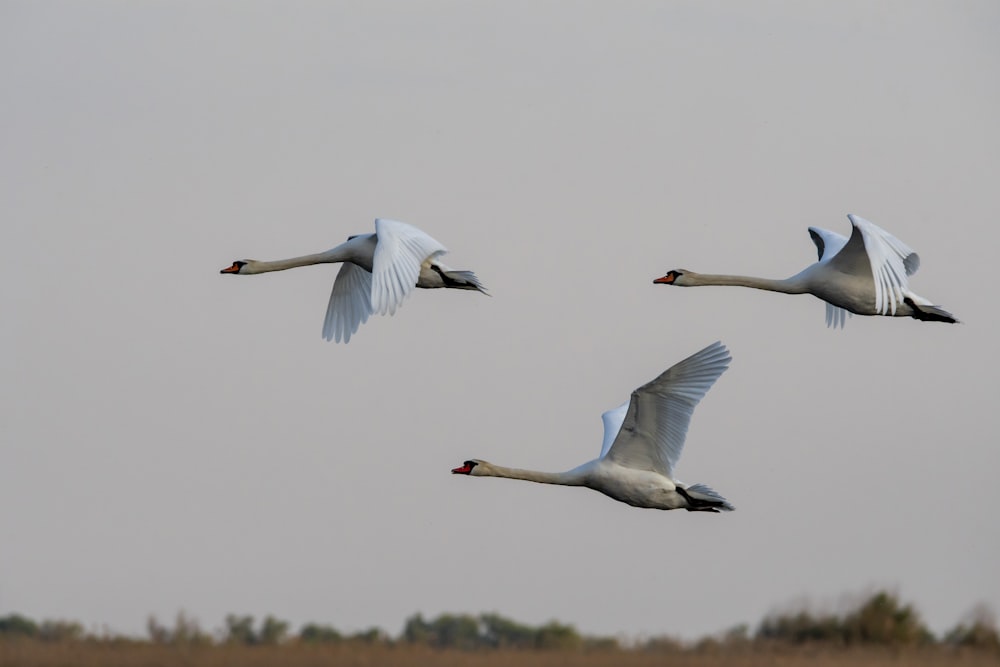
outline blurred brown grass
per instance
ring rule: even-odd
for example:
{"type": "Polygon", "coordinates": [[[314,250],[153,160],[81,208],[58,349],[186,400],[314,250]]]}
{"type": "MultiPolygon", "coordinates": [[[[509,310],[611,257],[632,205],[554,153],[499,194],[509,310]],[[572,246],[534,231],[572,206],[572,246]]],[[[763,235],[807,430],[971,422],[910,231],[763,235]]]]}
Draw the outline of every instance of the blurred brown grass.
{"type": "Polygon", "coordinates": [[[835,665],[849,665],[853,667],[941,667],[957,665],[966,667],[993,666],[1000,664],[1000,655],[990,651],[937,647],[915,648],[870,648],[836,649],[814,646],[703,652],[685,651],[651,652],[638,650],[597,651],[493,650],[469,651],[435,649],[418,645],[374,645],[350,642],[327,645],[286,644],[274,646],[214,645],[192,646],[172,646],[130,641],[92,641],[47,643],[28,639],[0,641],[0,667],[272,667],[318,667],[322,666],[367,667],[437,666],[446,667],[499,667],[507,664],[528,667],[564,667],[575,665],[586,667],[733,667],[798,666],[831,667],[835,665]]]}

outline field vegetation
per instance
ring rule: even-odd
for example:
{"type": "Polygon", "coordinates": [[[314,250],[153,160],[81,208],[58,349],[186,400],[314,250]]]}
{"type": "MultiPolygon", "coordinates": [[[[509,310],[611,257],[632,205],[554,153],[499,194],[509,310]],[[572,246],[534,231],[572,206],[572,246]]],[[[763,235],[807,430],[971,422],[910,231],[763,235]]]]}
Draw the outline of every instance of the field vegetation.
{"type": "Polygon", "coordinates": [[[915,667],[1000,665],[1000,637],[994,615],[980,607],[943,636],[937,638],[924,626],[916,610],[886,591],[874,593],[843,613],[819,613],[803,608],[768,615],[753,631],[746,625],[688,643],[668,636],[637,639],[585,636],[570,626],[553,621],[541,626],[528,626],[495,614],[444,614],[429,620],[417,614],[407,620],[400,634],[394,637],[377,628],[346,635],[327,625],[307,624],[293,634],[288,623],[269,615],[256,624],[252,616],[228,615],[222,628],[212,633],[204,631],[196,620],[180,613],[171,626],[150,617],[144,639],[88,632],[77,622],[45,620],[40,622],[15,614],[0,618],[0,667],[174,667],[202,667],[286,665],[290,667],[440,665],[444,667],[517,665],[545,667],[576,665],[595,667],[665,665],[700,667],[774,665],[911,665],[915,667]]]}

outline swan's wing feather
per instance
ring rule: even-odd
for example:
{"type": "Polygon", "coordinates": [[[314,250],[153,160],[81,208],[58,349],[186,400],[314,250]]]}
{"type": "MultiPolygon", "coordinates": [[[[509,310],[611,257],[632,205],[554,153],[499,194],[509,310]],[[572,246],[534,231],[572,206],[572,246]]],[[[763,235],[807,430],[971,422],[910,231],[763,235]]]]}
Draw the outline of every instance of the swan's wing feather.
{"type": "Polygon", "coordinates": [[[844,248],[830,260],[829,265],[833,269],[856,276],[871,276],[875,290],[874,306],[877,313],[894,315],[898,304],[903,301],[903,293],[907,288],[907,276],[919,267],[919,258],[914,251],[890,234],[865,219],[852,215],[848,215],[853,227],[851,236],[844,248]]]}
{"type": "Polygon", "coordinates": [[[865,247],[863,234],[860,229],[854,227],[851,236],[839,252],[829,258],[826,262],[830,268],[850,275],[865,276],[869,274],[871,269],[869,259],[865,247]]]}
{"type": "Polygon", "coordinates": [[[350,338],[373,312],[370,299],[372,280],[372,274],[363,268],[350,262],[344,262],[334,282],[325,317],[322,336],[328,341],[333,339],[337,342],[349,342],[350,338]]]}
{"type": "Polygon", "coordinates": [[[837,328],[843,328],[847,317],[854,315],[843,308],[838,307],[826,302],[826,323],[828,327],[837,328]]]}
{"type": "Polygon", "coordinates": [[[422,264],[426,259],[446,252],[445,247],[424,232],[406,223],[382,219],[375,219],[377,241],[373,261],[371,299],[372,312],[393,314],[416,285],[422,264]]]}
{"type": "Polygon", "coordinates": [[[838,253],[848,243],[848,238],[840,234],[824,229],[816,227],[809,227],[808,230],[810,236],[817,248],[819,262],[828,261],[838,253]]]}
{"type": "Polygon", "coordinates": [[[616,408],[603,413],[602,417],[604,428],[604,437],[600,454],[598,458],[604,458],[610,449],[612,444],[620,431],[628,410],[630,402],[626,401],[621,405],[616,408]]]}
{"type": "Polygon", "coordinates": [[[682,452],[686,435],[694,409],[709,389],[728,366],[732,356],[721,342],[716,342],[673,366],[652,381],[635,390],[632,394],[625,419],[607,455],[609,459],[627,467],[654,471],[671,478],[682,452]]]}
{"type": "Polygon", "coordinates": [[[901,261],[906,277],[915,274],[920,266],[920,259],[918,254],[908,246],[893,235],[867,220],[854,215],[849,215],[852,224],[861,228],[865,236],[866,248],[871,242],[882,246],[883,250],[894,262],[897,258],[901,261]]]}
{"type": "Polygon", "coordinates": [[[816,246],[818,254],[818,260],[822,260],[824,252],[825,246],[825,242],[822,236],[811,226],[808,230],[811,238],[816,246]]]}
{"type": "MultiPolygon", "coordinates": [[[[828,263],[847,245],[849,238],[832,231],[816,227],[809,227],[808,231],[818,250],[818,260],[820,264],[828,263]]],[[[838,328],[843,327],[847,316],[847,311],[831,304],[826,302],[826,323],[828,327],[838,328]]]]}
{"type": "Polygon", "coordinates": [[[910,273],[907,269],[907,259],[911,267],[919,267],[919,258],[914,251],[883,229],[864,219],[853,215],[848,215],[855,230],[859,230],[863,238],[876,288],[876,310],[881,314],[895,314],[897,305],[903,301],[903,293],[907,288],[907,277],[910,273]]]}

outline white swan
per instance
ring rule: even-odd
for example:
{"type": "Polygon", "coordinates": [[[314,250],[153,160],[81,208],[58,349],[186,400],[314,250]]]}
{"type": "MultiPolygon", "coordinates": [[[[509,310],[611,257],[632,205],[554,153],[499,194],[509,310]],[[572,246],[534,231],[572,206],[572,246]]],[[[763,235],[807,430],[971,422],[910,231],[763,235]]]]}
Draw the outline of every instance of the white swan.
{"type": "Polygon", "coordinates": [[[825,301],[827,326],[843,326],[848,312],[861,315],[877,315],[911,317],[920,320],[954,323],[958,321],[953,315],[909,290],[907,278],[919,269],[919,257],[914,251],[886,231],[859,216],[847,215],[853,227],[851,238],[824,229],[809,227],[810,235],[817,247],[819,261],[790,278],[779,280],[745,276],[700,274],[685,270],[673,270],[652,282],[683,287],[713,285],[740,286],[791,294],[809,293],[825,301]]]}
{"type": "Polygon", "coordinates": [[[722,342],[716,342],[668,369],[657,378],[632,392],[630,401],[603,414],[604,440],[599,458],[566,472],[548,473],[502,467],[477,459],[466,460],[462,466],[451,470],[454,474],[501,477],[551,484],[588,487],[632,506],[667,510],[684,508],[690,511],[734,510],[733,506],[717,492],[702,484],[686,486],[674,478],[674,470],[681,455],[691,417],[697,404],[727,367],[731,357],[722,342]]]}
{"type": "Polygon", "coordinates": [[[333,286],[323,326],[323,338],[347,342],[372,313],[392,315],[414,287],[467,289],[488,293],[472,271],[454,271],[437,259],[447,251],[444,246],[424,232],[406,223],[384,219],[375,219],[375,233],[350,236],[346,242],[330,250],[316,254],[275,261],[239,260],[219,273],[244,276],[324,263],[343,263],[333,286]]]}

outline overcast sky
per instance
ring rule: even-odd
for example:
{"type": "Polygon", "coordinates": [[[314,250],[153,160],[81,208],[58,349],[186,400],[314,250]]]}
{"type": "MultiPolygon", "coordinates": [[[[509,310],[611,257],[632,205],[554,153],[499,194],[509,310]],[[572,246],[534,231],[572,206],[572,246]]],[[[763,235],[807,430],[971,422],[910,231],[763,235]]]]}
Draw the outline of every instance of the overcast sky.
{"type": "Polygon", "coordinates": [[[328,623],[348,632],[376,625],[396,634],[409,614],[494,611],[531,624],[557,618],[589,633],[697,636],[759,619],[798,600],[833,609],[851,595],[887,586],[915,605],[935,632],[950,628],[979,601],[1000,611],[996,250],[1000,235],[1000,6],[995,2],[371,2],[6,2],[0,3],[0,249],[0,371],[0,613],[80,620],[89,627],[141,634],[148,613],[170,622],[181,609],[213,630],[229,612],[328,623]],[[727,343],[735,360],[695,413],[678,475],[719,489],[738,509],[723,515],[635,509],[591,491],[449,475],[467,457],[540,470],[566,470],[599,454],[602,414],[672,364],[716,340],[727,343]],[[679,289],[650,283],[671,268],[785,278],[816,260],[807,225],[849,233],[848,212],[870,219],[918,250],[923,262],[911,288],[963,319],[961,326],[856,316],[840,331],[826,329],[821,301],[736,288],[679,289]],[[375,216],[411,221],[449,247],[448,265],[474,270],[494,295],[442,290],[415,293],[394,317],[373,317],[345,347],[320,339],[334,265],[243,278],[218,275],[236,258],[275,259],[321,251],[372,228],[375,216]]]}

